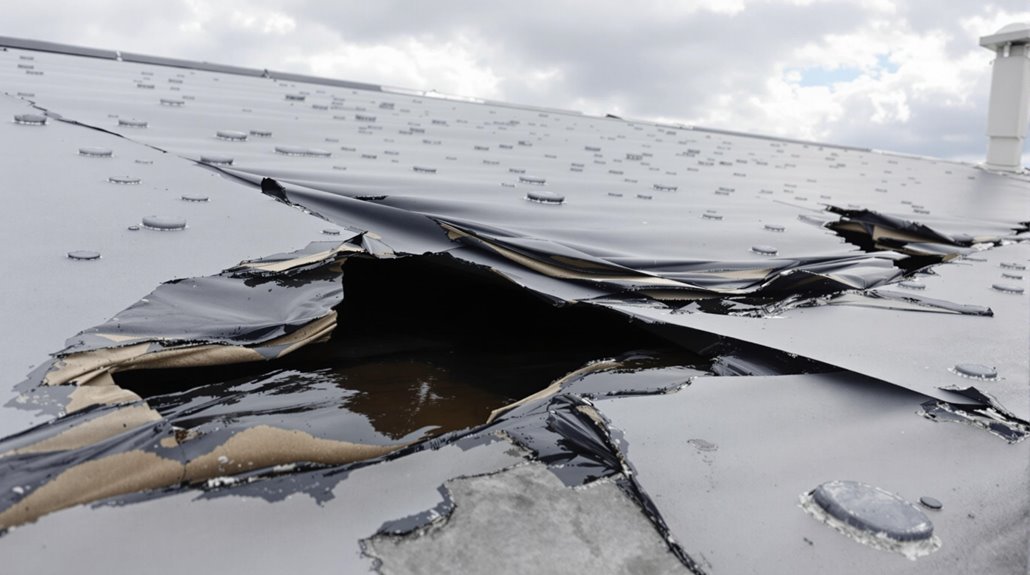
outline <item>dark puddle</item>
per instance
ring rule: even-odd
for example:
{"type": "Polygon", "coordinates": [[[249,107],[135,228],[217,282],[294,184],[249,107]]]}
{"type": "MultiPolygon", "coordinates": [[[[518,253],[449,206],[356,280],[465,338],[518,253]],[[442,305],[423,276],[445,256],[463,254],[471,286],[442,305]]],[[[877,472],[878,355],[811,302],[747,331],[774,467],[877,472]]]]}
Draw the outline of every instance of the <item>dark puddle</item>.
{"type": "Polygon", "coordinates": [[[118,384],[143,396],[150,405],[181,428],[196,429],[232,420],[233,426],[269,425],[302,430],[319,437],[374,444],[407,442],[485,423],[491,411],[536,392],[589,361],[620,355],[633,350],[666,348],[667,342],[606,310],[580,305],[557,307],[485,269],[473,267],[445,255],[385,260],[349,257],[343,267],[344,299],[337,309],[340,323],[330,342],[314,345],[272,362],[201,368],[126,371],[114,375],[118,384]]]}

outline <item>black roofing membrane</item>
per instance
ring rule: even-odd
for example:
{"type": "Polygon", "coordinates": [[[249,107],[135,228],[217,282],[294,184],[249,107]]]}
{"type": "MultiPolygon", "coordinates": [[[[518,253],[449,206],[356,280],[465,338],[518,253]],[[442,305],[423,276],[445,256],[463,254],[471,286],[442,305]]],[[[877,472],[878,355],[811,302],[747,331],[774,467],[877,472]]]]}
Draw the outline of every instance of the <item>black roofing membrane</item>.
{"type": "MultiPolygon", "coordinates": [[[[1017,572],[1027,564],[1030,307],[1027,282],[1030,179],[990,173],[968,165],[850,148],[423,95],[344,81],[0,38],[3,171],[25,194],[0,227],[9,289],[2,313],[17,334],[1,353],[6,373],[0,447],[0,549],[19,573],[61,570],[72,555],[113,572],[137,572],[139,564],[105,560],[98,537],[129,541],[160,537],[181,551],[146,564],[158,573],[218,564],[250,571],[400,569],[399,556],[360,552],[359,541],[432,539],[447,546],[449,523],[469,520],[435,490],[443,484],[518,488],[511,464],[543,465],[567,487],[615,484],[646,519],[642,528],[688,572],[1017,572]],[[250,535],[257,524],[283,541],[259,546],[250,535]],[[931,525],[894,523],[891,504],[908,516],[931,525]],[[488,474],[489,483],[461,483],[469,474],[488,474]]],[[[535,548],[531,554],[562,561],[557,549],[535,548]]],[[[566,545],[618,544],[584,537],[566,545]]]]}

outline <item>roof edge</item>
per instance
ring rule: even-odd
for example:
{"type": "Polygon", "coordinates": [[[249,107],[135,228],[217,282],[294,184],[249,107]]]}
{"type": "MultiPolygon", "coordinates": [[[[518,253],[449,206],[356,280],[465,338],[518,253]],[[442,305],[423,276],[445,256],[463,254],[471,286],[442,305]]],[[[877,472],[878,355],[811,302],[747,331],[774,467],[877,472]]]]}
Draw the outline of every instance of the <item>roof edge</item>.
{"type": "Polygon", "coordinates": [[[0,35],[0,47],[80,56],[188,69],[266,78],[276,80],[389,93],[511,108],[516,109],[627,122],[650,125],[661,128],[683,130],[834,149],[918,158],[927,160],[966,164],[960,161],[876,149],[724,129],[671,123],[667,121],[647,120],[590,115],[579,111],[444,94],[436,92],[402,88],[309,75],[204,62],[85,47],[38,40],[17,38],[0,35]]]}

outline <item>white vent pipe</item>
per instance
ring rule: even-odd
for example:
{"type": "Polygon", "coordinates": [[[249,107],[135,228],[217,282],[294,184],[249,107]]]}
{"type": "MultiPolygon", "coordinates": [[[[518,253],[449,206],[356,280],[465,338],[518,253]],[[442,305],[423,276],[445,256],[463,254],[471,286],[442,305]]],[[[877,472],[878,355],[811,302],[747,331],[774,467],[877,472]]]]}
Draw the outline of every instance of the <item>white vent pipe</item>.
{"type": "Polygon", "coordinates": [[[1004,27],[994,34],[982,37],[980,45],[995,52],[992,75],[987,132],[989,139],[987,158],[984,167],[990,170],[1012,172],[1023,171],[1021,160],[1030,111],[1030,23],[1016,23],[1004,27]]]}

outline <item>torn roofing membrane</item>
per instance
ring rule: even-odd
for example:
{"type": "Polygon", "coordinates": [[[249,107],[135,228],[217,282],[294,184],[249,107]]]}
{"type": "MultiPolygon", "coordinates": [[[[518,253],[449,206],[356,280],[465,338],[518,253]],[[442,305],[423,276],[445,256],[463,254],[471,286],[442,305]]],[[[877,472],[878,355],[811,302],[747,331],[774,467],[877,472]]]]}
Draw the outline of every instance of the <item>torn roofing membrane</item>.
{"type": "MultiPolygon", "coordinates": [[[[739,572],[762,564],[775,547],[785,572],[825,572],[829,565],[868,565],[863,535],[835,533],[798,508],[798,497],[834,479],[861,481],[912,502],[926,492],[986,521],[1019,526],[1019,519],[971,495],[965,488],[988,476],[1025,511],[1025,463],[1030,405],[1026,276],[1030,181],[954,163],[700,129],[412,95],[367,86],[132,55],[121,59],[10,41],[0,56],[4,140],[18,145],[1,161],[13,181],[33,184],[21,218],[10,213],[7,261],[16,290],[3,312],[26,333],[6,354],[10,404],[49,415],[0,440],[0,527],[43,533],[56,511],[82,503],[136,503],[109,513],[144,513],[148,505],[200,489],[206,506],[228,493],[279,500],[296,491],[326,497],[376,497],[347,487],[357,472],[374,475],[407,458],[432,459],[450,447],[487,454],[498,442],[519,450],[510,460],[544,466],[566,486],[615,485],[642,514],[652,539],[687,572],[739,572]],[[764,498],[747,505],[778,530],[754,537],[761,552],[737,553],[743,516],[722,513],[736,501],[764,498]],[[51,262],[73,290],[31,285],[40,261],[51,262]],[[718,468],[730,446],[762,468],[718,468]],[[941,462],[889,438],[894,431],[919,438],[941,462]],[[954,462],[975,451],[978,469],[1006,469],[973,477],[954,462]],[[801,528],[806,541],[780,540],[801,528]],[[815,556],[798,553],[797,544],[817,548],[815,556]],[[46,122],[18,122],[27,113],[46,122]],[[27,222],[52,224],[46,233],[27,222]]],[[[999,565],[1019,563],[1021,551],[1003,529],[930,515],[944,544],[914,562],[913,572],[929,572],[949,561],[978,565],[963,546],[997,538],[999,565]]],[[[414,516],[408,537],[449,537],[424,512],[429,507],[367,513],[385,527],[414,516]]],[[[390,559],[369,546],[360,566],[391,570],[390,559]]],[[[522,472],[504,472],[481,484],[511,487],[522,472]]],[[[872,561],[888,570],[892,554],[872,561]]],[[[575,545],[611,544],[586,537],[575,545]]],[[[377,541],[371,530],[353,540],[377,541]]]]}
{"type": "Polygon", "coordinates": [[[921,395],[846,373],[755,377],[698,377],[686,391],[668,396],[644,396],[596,402],[596,408],[624,434],[626,458],[634,463],[641,485],[659,504],[671,532],[709,573],[753,570],[756,556],[767,560],[766,573],[818,572],[865,573],[876,569],[916,573],[953,572],[956,561],[992,572],[1015,573],[1025,567],[1025,554],[998,552],[1018,540],[1025,546],[1025,442],[1013,446],[985,433],[969,433],[971,426],[948,422],[925,426],[926,420],[912,415],[920,410],[921,395]],[[842,478],[875,485],[916,504],[923,496],[938,497],[944,493],[956,510],[950,513],[947,505],[937,512],[922,506],[943,546],[936,551],[913,562],[896,552],[886,552],[856,543],[862,533],[839,533],[799,509],[799,497],[826,482],[842,478]],[[746,553],[739,551],[742,537],[754,551],[746,553]],[[680,493],[703,494],[684,498],[680,493]]]}
{"type": "MultiPolygon", "coordinates": [[[[238,268],[217,276],[176,280],[164,284],[136,304],[124,310],[106,323],[87,330],[72,339],[59,354],[66,355],[108,347],[113,343],[125,346],[141,342],[207,342],[256,344],[283,337],[301,326],[328,315],[343,299],[341,274],[323,267],[288,274],[260,274],[263,270],[280,268],[286,263],[277,257],[245,263],[238,268]],[[254,310],[265,312],[266,316],[255,316],[254,310]],[[197,298],[195,293],[203,293],[203,298],[197,298]],[[286,315],[271,315],[278,312],[286,315]]],[[[327,260],[340,251],[340,246],[331,245],[315,255],[327,260]]],[[[318,242],[323,245],[311,244],[316,249],[322,248],[330,242],[318,242]]],[[[299,260],[308,254],[302,252],[295,257],[299,260]]]]}

